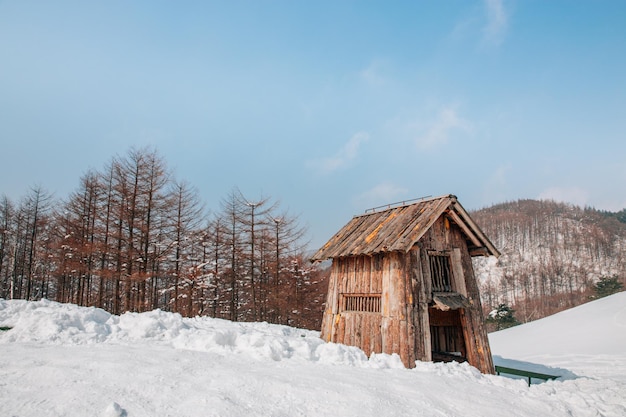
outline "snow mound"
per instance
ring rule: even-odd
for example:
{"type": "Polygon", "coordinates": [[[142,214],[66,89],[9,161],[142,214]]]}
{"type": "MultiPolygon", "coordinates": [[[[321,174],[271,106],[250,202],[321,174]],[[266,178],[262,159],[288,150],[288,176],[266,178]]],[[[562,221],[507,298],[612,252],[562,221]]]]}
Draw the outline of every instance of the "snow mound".
{"type": "Polygon", "coordinates": [[[184,318],[179,314],[157,310],[141,313],[126,312],[118,317],[95,307],[83,307],[43,300],[34,303],[21,300],[0,300],[0,326],[12,327],[10,331],[0,333],[0,343],[26,342],[43,344],[74,345],[106,344],[135,345],[139,343],[170,346],[176,349],[206,352],[223,355],[235,353],[259,360],[283,361],[288,359],[329,364],[346,364],[352,366],[374,368],[404,368],[398,355],[374,354],[370,359],[359,348],[325,342],[319,338],[319,332],[265,323],[238,323],[206,317],[184,318]]]}

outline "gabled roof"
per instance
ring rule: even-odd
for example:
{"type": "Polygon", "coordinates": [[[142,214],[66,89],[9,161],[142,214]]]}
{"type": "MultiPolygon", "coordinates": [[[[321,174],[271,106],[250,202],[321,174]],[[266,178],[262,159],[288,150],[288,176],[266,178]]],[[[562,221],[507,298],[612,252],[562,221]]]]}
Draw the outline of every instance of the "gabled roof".
{"type": "Polygon", "coordinates": [[[446,195],[439,197],[423,199],[414,203],[372,212],[356,216],[340,230],[321,248],[314,255],[311,260],[318,261],[334,258],[362,255],[372,255],[383,252],[390,252],[397,251],[408,252],[434,223],[441,216],[446,214],[449,220],[457,224],[464,234],[468,242],[469,251],[472,256],[487,255],[500,256],[499,252],[470,217],[454,195],[446,195]]]}

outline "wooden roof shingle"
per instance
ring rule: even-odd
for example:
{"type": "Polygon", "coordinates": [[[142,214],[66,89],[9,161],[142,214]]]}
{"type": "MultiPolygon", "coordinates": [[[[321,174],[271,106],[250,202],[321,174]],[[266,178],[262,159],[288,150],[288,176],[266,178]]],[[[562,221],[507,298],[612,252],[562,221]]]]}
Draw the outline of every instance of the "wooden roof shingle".
{"type": "Polygon", "coordinates": [[[446,195],[438,197],[424,199],[413,203],[355,216],[321,248],[316,252],[310,261],[319,261],[335,258],[362,255],[372,255],[384,252],[400,251],[408,252],[441,215],[446,214],[450,220],[457,224],[466,236],[471,256],[482,255],[490,255],[499,256],[499,252],[474,222],[460,204],[455,195],[446,195]]]}

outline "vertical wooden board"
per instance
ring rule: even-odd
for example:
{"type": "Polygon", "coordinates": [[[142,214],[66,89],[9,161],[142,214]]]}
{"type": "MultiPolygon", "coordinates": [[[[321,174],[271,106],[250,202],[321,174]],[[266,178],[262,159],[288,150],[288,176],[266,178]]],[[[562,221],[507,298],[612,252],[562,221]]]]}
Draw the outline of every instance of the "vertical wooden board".
{"type": "Polygon", "coordinates": [[[358,261],[360,257],[351,257],[350,260],[350,287],[349,292],[354,293],[358,292],[358,261]]]}
{"type": "Polygon", "coordinates": [[[364,267],[366,269],[367,283],[368,291],[371,293],[376,293],[374,278],[374,275],[372,267],[373,261],[372,262],[372,257],[368,257],[364,267]]]}
{"type": "Polygon", "coordinates": [[[410,360],[408,348],[409,344],[408,341],[407,324],[407,320],[398,320],[398,352],[405,366],[406,367],[410,367],[410,360]]]}
{"type": "Polygon", "coordinates": [[[350,313],[344,313],[341,315],[342,329],[342,337],[339,343],[348,345],[352,345],[352,322],[350,313]]]}
{"type": "Polygon", "coordinates": [[[362,287],[362,274],[361,265],[363,256],[359,256],[354,258],[353,267],[353,293],[362,293],[361,289],[362,287]]]}
{"type": "Polygon", "coordinates": [[[450,258],[454,281],[454,287],[455,291],[467,297],[468,295],[466,285],[466,276],[462,265],[461,252],[459,248],[453,248],[451,252],[450,258]]]}
{"type": "Polygon", "coordinates": [[[401,354],[400,347],[400,328],[399,323],[401,322],[397,319],[392,319],[391,325],[390,326],[391,330],[392,342],[391,352],[401,354]]]}
{"type": "Polygon", "coordinates": [[[345,273],[346,279],[345,284],[345,288],[344,292],[349,293],[353,292],[352,289],[353,273],[352,262],[353,258],[346,258],[344,259],[345,269],[345,273]]]}
{"type": "Polygon", "coordinates": [[[347,324],[350,323],[349,329],[350,329],[348,333],[348,326],[346,326],[346,337],[349,337],[349,343],[345,343],[352,346],[360,347],[360,336],[359,338],[360,333],[358,327],[358,321],[359,313],[350,313],[347,319],[347,324]]]}
{"type": "Polygon", "coordinates": [[[364,314],[360,313],[356,313],[358,314],[354,314],[354,345],[364,350],[363,339],[363,329],[362,327],[364,314]]]}
{"type": "Polygon", "coordinates": [[[355,283],[354,292],[357,293],[362,293],[363,283],[363,275],[362,266],[363,256],[358,256],[360,257],[355,258],[354,269],[355,279],[355,283]]]}
{"type": "Polygon", "coordinates": [[[361,322],[361,345],[367,356],[369,357],[372,351],[371,340],[372,340],[371,327],[372,317],[374,317],[374,313],[367,313],[362,315],[361,322]]]}
{"type": "Polygon", "coordinates": [[[336,334],[334,338],[334,342],[337,343],[344,343],[345,327],[345,320],[343,316],[341,315],[336,315],[334,319],[335,324],[335,328],[336,334]]]}
{"type": "Polygon", "coordinates": [[[369,256],[362,256],[360,260],[359,272],[360,276],[359,280],[360,282],[360,293],[371,293],[370,282],[369,272],[368,267],[368,260],[369,256]]]}
{"type": "Polygon", "coordinates": [[[424,301],[427,303],[431,301],[432,295],[432,282],[429,262],[427,250],[421,250],[419,251],[421,271],[422,277],[422,281],[424,288],[424,293],[426,297],[424,301]]]}
{"type": "Polygon", "coordinates": [[[493,374],[495,371],[493,364],[492,356],[486,330],[484,326],[482,311],[477,311],[476,306],[471,306],[475,308],[470,309],[471,317],[472,327],[476,343],[476,352],[479,365],[476,367],[484,373],[493,374]]]}
{"type": "Polygon", "coordinates": [[[390,283],[391,279],[390,275],[389,264],[390,263],[388,257],[384,257],[382,260],[382,268],[381,275],[382,280],[381,303],[381,313],[383,317],[390,317],[391,314],[390,309],[390,303],[391,299],[390,290],[390,283]]]}
{"type": "Polygon", "coordinates": [[[322,320],[322,324],[321,328],[320,337],[324,340],[328,342],[332,341],[332,335],[334,334],[333,327],[333,319],[334,315],[328,310],[324,312],[322,320]]]}
{"type": "Polygon", "coordinates": [[[381,324],[382,316],[379,314],[370,314],[368,320],[369,340],[370,348],[370,352],[381,353],[381,339],[382,341],[381,332],[382,331],[381,324]]]}
{"type": "Polygon", "coordinates": [[[359,293],[370,293],[370,288],[369,281],[368,270],[366,269],[367,263],[366,259],[369,258],[366,256],[361,256],[359,262],[359,293]]]}
{"type": "Polygon", "coordinates": [[[336,273],[336,277],[335,290],[339,295],[342,291],[343,293],[342,283],[343,279],[343,275],[342,270],[343,264],[340,259],[334,259],[333,262],[334,272],[336,273]]]}
{"type": "Polygon", "coordinates": [[[397,353],[397,350],[394,350],[394,346],[398,344],[393,340],[397,338],[395,332],[396,331],[394,322],[396,321],[392,318],[384,317],[382,321],[383,337],[383,352],[388,354],[397,353]]]}
{"type": "Polygon", "coordinates": [[[404,319],[405,317],[404,311],[406,307],[404,286],[406,278],[404,274],[402,262],[400,256],[402,255],[398,252],[388,253],[389,270],[388,285],[389,309],[389,316],[398,319],[404,319]]]}
{"type": "Polygon", "coordinates": [[[326,308],[331,310],[331,312],[335,314],[339,312],[338,299],[338,294],[339,288],[338,280],[340,279],[338,266],[333,263],[333,267],[331,269],[331,274],[329,284],[327,299],[327,304],[326,308]]]}
{"type": "Polygon", "coordinates": [[[417,244],[410,252],[410,263],[412,287],[412,292],[414,297],[412,318],[413,328],[413,338],[415,359],[424,361],[427,360],[426,347],[430,348],[430,342],[425,329],[428,329],[428,321],[426,288],[424,280],[424,274],[422,268],[422,262],[421,253],[423,252],[417,244]]]}
{"type": "Polygon", "coordinates": [[[413,278],[412,269],[412,261],[411,263],[412,251],[402,255],[402,271],[401,273],[403,277],[403,295],[405,307],[405,315],[408,314],[408,310],[410,310],[410,306],[414,303],[414,299],[412,291],[412,282],[413,278]]]}
{"type": "Polygon", "coordinates": [[[380,266],[380,255],[374,255],[371,259],[371,264],[372,286],[372,292],[377,293],[382,293],[382,272],[380,266]]]}
{"type": "Polygon", "coordinates": [[[407,348],[408,352],[409,367],[412,368],[415,366],[416,356],[416,350],[415,327],[412,320],[407,320],[407,340],[408,344],[407,348]]]}
{"type": "Polygon", "coordinates": [[[387,317],[382,317],[381,322],[381,353],[392,353],[391,351],[392,343],[390,335],[390,325],[391,319],[387,317]]]}
{"type": "Polygon", "coordinates": [[[346,331],[345,336],[346,342],[345,344],[359,347],[356,338],[355,314],[349,312],[346,316],[346,331]]]}
{"type": "Polygon", "coordinates": [[[347,288],[347,280],[348,276],[347,271],[347,263],[345,258],[340,259],[340,272],[339,289],[339,293],[345,293],[347,288]]]}
{"type": "Polygon", "coordinates": [[[373,320],[371,324],[372,336],[372,351],[378,353],[382,353],[382,339],[381,330],[382,316],[376,315],[373,320]]]}
{"type": "Polygon", "coordinates": [[[416,360],[426,361],[425,340],[424,329],[420,314],[421,312],[418,304],[414,309],[416,310],[415,314],[414,337],[414,341],[415,345],[414,349],[415,353],[416,360]]]}
{"type": "Polygon", "coordinates": [[[466,356],[469,364],[473,366],[482,371],[481,366],[481,359],[478,353],[478,341],[475,334],[472,321],[471,314],[465,309],[461,309],[460,314],[461,324],[463,331],[463,335],[465,340],[466,348],[466,356]]]}

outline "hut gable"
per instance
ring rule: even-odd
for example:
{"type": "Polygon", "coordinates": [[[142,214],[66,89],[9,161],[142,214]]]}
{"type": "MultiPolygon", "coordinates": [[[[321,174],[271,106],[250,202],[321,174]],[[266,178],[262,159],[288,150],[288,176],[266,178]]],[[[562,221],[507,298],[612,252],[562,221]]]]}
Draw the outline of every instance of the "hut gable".
{"type": "Polygon", "coordinates": [[[481,305],[471,260],[472,256],[500,255],[498,251],[472,220],[453,195],[445,195],[355,216],[324,245],[313,257],[313,261],[332,259],[331,273],[321,335],[327,341],[357,346],[367,353],[398,353],[407,367],[413,367],[416,360],[453,360],[466,361],[486,373],[493,373],[493,364],[483,321],[481,305]]]}

